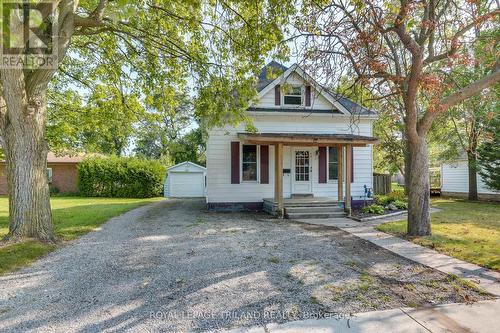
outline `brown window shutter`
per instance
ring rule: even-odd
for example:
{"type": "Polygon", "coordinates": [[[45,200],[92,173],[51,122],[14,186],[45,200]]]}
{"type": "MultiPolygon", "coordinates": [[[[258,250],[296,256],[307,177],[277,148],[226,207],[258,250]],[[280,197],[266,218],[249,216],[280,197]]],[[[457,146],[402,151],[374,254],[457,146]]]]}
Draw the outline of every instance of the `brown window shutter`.
{"type": "Polygon", "coordinates": [[[260,183],[263,184],[269,184],[269,146],[267,145],[261,145],[260,148],[260,183]]]}
{"type": "Polygon", "coordinates": [[[280,104],[281,106],[281,90],[280,85],[276,85],[275,88],[275,105],[279,106],[280,104]]]}
{"type": "Polygon", "coordinates": [[[319,147],[319,183],[327,183],[327,147],[319,147]]]}
{"type": "Polygon", "coordinates": [[[240,143],[238,142],[231,142],[231,184],[239,184],[240,182],[240,143]]]}
{"type": "Polygon", "coordinates": [[[355,148],[351,147],[351,155],[350,153],[351,157],[351,183],[354,183],[354,149],[355,148]]]}
{"type": "Polygon", "coordinates": [[[307,107],[311,106],[311,86],[309,85],[305,87],[305,106],[307,107]]]}

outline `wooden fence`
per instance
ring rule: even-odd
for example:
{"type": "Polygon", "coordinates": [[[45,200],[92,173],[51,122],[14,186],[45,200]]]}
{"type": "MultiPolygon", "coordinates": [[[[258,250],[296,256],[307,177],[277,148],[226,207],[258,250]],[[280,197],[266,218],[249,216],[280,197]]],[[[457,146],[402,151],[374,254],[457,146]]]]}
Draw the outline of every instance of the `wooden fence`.
{"type": "Polygon", "coordinates": [[[391,190],[391,175],[387,174],[374,174],[373,177],[373,188],[374,194],[378,194],[383,195],[387,194],[392,191],[391,190]]]}

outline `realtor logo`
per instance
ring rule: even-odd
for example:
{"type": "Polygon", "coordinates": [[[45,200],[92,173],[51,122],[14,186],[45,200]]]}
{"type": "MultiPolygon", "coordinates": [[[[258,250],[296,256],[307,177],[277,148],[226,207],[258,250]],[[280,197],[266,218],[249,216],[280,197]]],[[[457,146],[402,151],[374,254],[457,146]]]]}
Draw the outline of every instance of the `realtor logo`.
{"type": "Polygon", "coordinates": [[[5,68],[12,68],[35,69],[40,68],[49,69],[53,69],[57,68],[57,57],[58,49],[57,37],[58,17],[56,1],[48,0],[32,0],[28,1],[22,0],[3,0],[0,6],[0,23],[1,27],[0,36],[0,67],[5,68]]]}

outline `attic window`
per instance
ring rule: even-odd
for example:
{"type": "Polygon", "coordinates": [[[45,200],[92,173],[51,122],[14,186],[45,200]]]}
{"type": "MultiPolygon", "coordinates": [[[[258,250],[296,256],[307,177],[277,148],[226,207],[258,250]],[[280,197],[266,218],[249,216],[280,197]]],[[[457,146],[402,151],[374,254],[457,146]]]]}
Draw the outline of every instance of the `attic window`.
{"type": "Polygon", "coordinates": [[[298,86],[294,87],[291,87],[284,92],[284,105],[298,105],[298,106],[302,105],[302,98],[303,100],[302,91],[302,87],[298,86]]]}

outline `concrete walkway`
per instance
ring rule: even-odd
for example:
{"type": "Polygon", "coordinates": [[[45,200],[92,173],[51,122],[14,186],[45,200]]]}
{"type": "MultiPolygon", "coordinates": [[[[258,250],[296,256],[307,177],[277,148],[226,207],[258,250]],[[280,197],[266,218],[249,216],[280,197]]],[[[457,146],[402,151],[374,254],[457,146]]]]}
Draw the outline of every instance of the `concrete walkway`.
{"type": "Polygon", "coordinates": [[[404,219],[406,215],[380,219],[367,222],[359,222],[346,218],[324,219],[310,219],[296,220],[297,222],[334,227],[338,228],[390,251],[406,258],[448,274],[452,274],[477,284],[481,289],[485,290],[494,295],[500,296],[500,273],[495,272],[479,266],[448,256],[397,237],[376,230],[375,227],[383,223],[404,219]]]}
{"type": "Polygon", "coordinates": [[[382,332],[386,333],[397,332],[413,333],[428,332],[476,332],[489,333],[498,332],[498,315],[500,311],[500,300],[478,302],[471,305],[463,304],[450,304],[418,309],[403,308],[355,314],[348,318],[338,318],[332,317],[318,320],[314,319],[277,324],[271,324],[249,328],[242,328],[226,331],[228,333],[293,333],[311,332],[320,333],[363,333],[382,332]]]}

